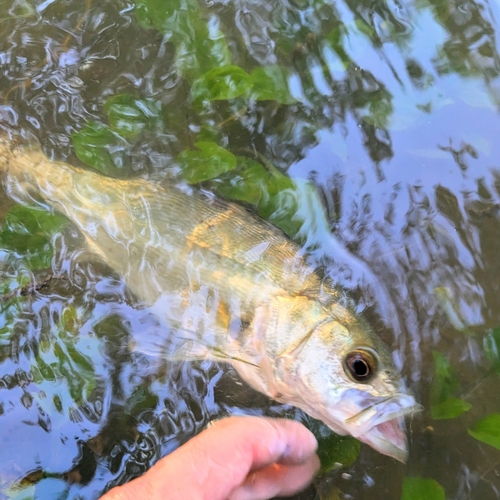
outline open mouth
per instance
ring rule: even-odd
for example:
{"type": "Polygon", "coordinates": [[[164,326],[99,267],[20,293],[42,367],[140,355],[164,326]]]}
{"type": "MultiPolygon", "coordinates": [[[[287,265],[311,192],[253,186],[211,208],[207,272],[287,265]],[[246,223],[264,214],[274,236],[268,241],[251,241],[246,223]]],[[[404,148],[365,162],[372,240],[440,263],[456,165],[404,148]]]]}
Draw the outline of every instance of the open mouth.
{"type": "Polygon", "coordinates": [[[413,396],[406,394],[398,394],[392,397],[368,406],[355,415],[345,420],[346,427],[353,436],[382,453],[390,456],[402,462],[406,462],[408,454],[408,449],[404,416],[423,410],[421,406],[417,404],[413,396]]]}
{"type": "Polygon", "coordinates": [[[404,463],[408,460],[408,447],[405,424],[404,418],[400,417],[395,419],[384,422],[373,427],[365,434],[358,436],[359,440],[369,445],[379,452],[392,457],[404,463]]]}

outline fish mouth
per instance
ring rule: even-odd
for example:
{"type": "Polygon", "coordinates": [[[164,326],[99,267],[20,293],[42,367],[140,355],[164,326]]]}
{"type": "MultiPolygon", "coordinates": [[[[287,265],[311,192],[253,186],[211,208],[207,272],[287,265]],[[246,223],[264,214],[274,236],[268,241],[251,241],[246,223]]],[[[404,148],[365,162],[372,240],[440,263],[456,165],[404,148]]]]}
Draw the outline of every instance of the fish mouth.
{"type": "Polygon", "coordinates": [[[417,403],[412,395],[400,393],[372,404],[366,400],[358,406],[364,408],[344,421],[345,429],[353,436],[381,453],[392,457],[404,463],[408,457],[408,448],[405,423],[404,417],[422,410],[422,406],[417,403]]]}

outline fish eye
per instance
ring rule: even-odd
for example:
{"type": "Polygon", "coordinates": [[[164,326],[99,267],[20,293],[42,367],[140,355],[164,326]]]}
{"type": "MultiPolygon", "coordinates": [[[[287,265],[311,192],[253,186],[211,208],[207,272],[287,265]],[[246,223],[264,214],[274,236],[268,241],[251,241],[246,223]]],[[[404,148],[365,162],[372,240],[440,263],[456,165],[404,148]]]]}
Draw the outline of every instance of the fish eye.
{"type": "Polygon", "coordinates": [[[377,368],[377,359],[374,353],[363,349],[357,349],[347,354],[344,361],[344,369],[351,378],[358,382],[369,382],[376,372],[377,368]]]}

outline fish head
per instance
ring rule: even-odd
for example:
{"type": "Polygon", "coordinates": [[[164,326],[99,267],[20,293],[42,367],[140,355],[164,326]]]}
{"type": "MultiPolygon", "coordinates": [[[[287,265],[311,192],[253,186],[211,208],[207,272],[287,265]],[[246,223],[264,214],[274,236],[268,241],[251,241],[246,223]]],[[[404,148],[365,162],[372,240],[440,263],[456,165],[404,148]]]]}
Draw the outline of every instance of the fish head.
{"type": "Polygon", "coordinates": [[[388,349],[363,318],[352,311],[339,305],[334,305],[304,337],[302,341],[281,354],[276,361],[278,379],[285,395],[282,399],[300,408],[313,417],[322,421],[338,434],[353,436],[378,451],[403,462],[407,460],[408,450],[404,417],[421,409],[405,386],[394,365],[388,349]]]}

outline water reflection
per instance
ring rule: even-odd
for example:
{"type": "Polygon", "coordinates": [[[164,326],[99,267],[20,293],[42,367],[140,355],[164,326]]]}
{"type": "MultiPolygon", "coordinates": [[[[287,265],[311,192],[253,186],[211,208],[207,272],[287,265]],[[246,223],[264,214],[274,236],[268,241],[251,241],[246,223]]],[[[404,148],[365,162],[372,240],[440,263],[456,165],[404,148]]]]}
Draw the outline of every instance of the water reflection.
{"type": "MultiPolygon", "coordinates": [[[[427,410],[435,371],[432,350],[445,354],[458,370],[456,398],[464,397],[473,407],[457,419],[433,420],[429,411],[411,424],[412,454],[408,469],[387,466],[386,460],[365,448],[346,480],[337,472],[317,485],[320,492],[338,491],[339,498],[399,498],[401,480],[405,473],[438,479],[449,498],[497,498],[499,485],[497,450],[473,440],[466,432],[486,415],[498,411],[497,375],[478,383],[490,367],[483,345],[486,329],[498,327],[497,243],[499,194],[497,130],[498,89],[497,8],[496,2],[354,2],[296,1],[199,3],[197,14],[217,42],[214,57],[250,72],[258,66],[279,65],[284,69],[293,104],[284,97],[266,100],[222,99],[201,110],[192,105],[190,87],[199,74],[188,57],[179,62],[179,31],[160,16],[167,6],[158,6],[158,23],[133,9],[147,5],[153,13],[154,2],[63,3],[10,0],[0,5],[0,124],[39,139],[48,155],[78,164],[79,159],[105,158],[105,167],[126,176],[149,173],[158,178],[178,176],[175,159],[198,140],[213,141],[235,154],[261,162],[264,158],[296,180],[312,179],[329,216],[323,231],[309,232],[312,257],[335,279],[358,294],[360,308],[366,307],[427,410]],[[131,136],[103,107],[107,98],[122,94],[155,101],[160,112],[154,119],[134,118],[131,136]],[[120,139],[94,128],[84,137],[88,155],[75,157],[71,135],[93,120],[107,126],[113,118],[120,139]],[[457,331],[451,323],[450,310],[474,335],[457,331]],[[341,244],[330,248],[324,240],[329,229],[341,244]],[[440,304],[435,289],[445,289],[449,302],[440,304]]],[[[39,496],[49,498],[69,487],[68,497],[96,497],[101,490],[140,473],[148,465],[202,427],[209,418],[241,406],[265,407],[267,403],[248,393],[214,364],[172,366],[157,379],[159,364],[130,351],[123,341],[150,320],[133,303],[122,281],[101,264],[89,264],[78,235],[55,227],[41,243],[2,239],[1,363],[2,491],[33,470],[56,475],[37,484],[39,496]],[[89,387],[85,370],[92,370],[95,384],[89,387]],[[225,386],[233,399],[224,400],[220,388],[225,386]],[[42,372],[43,363],[58,370],[42,372]],[[54,255],[42,245],[54,246],[54,255]]],[[[2,197],[0,213],[5,215],[13,204],[2,197]]],[[[318,217],[304,210],[305,229],[318,217]]],[[[181,10],[193,2],[171,2],[181,10]]]]}

